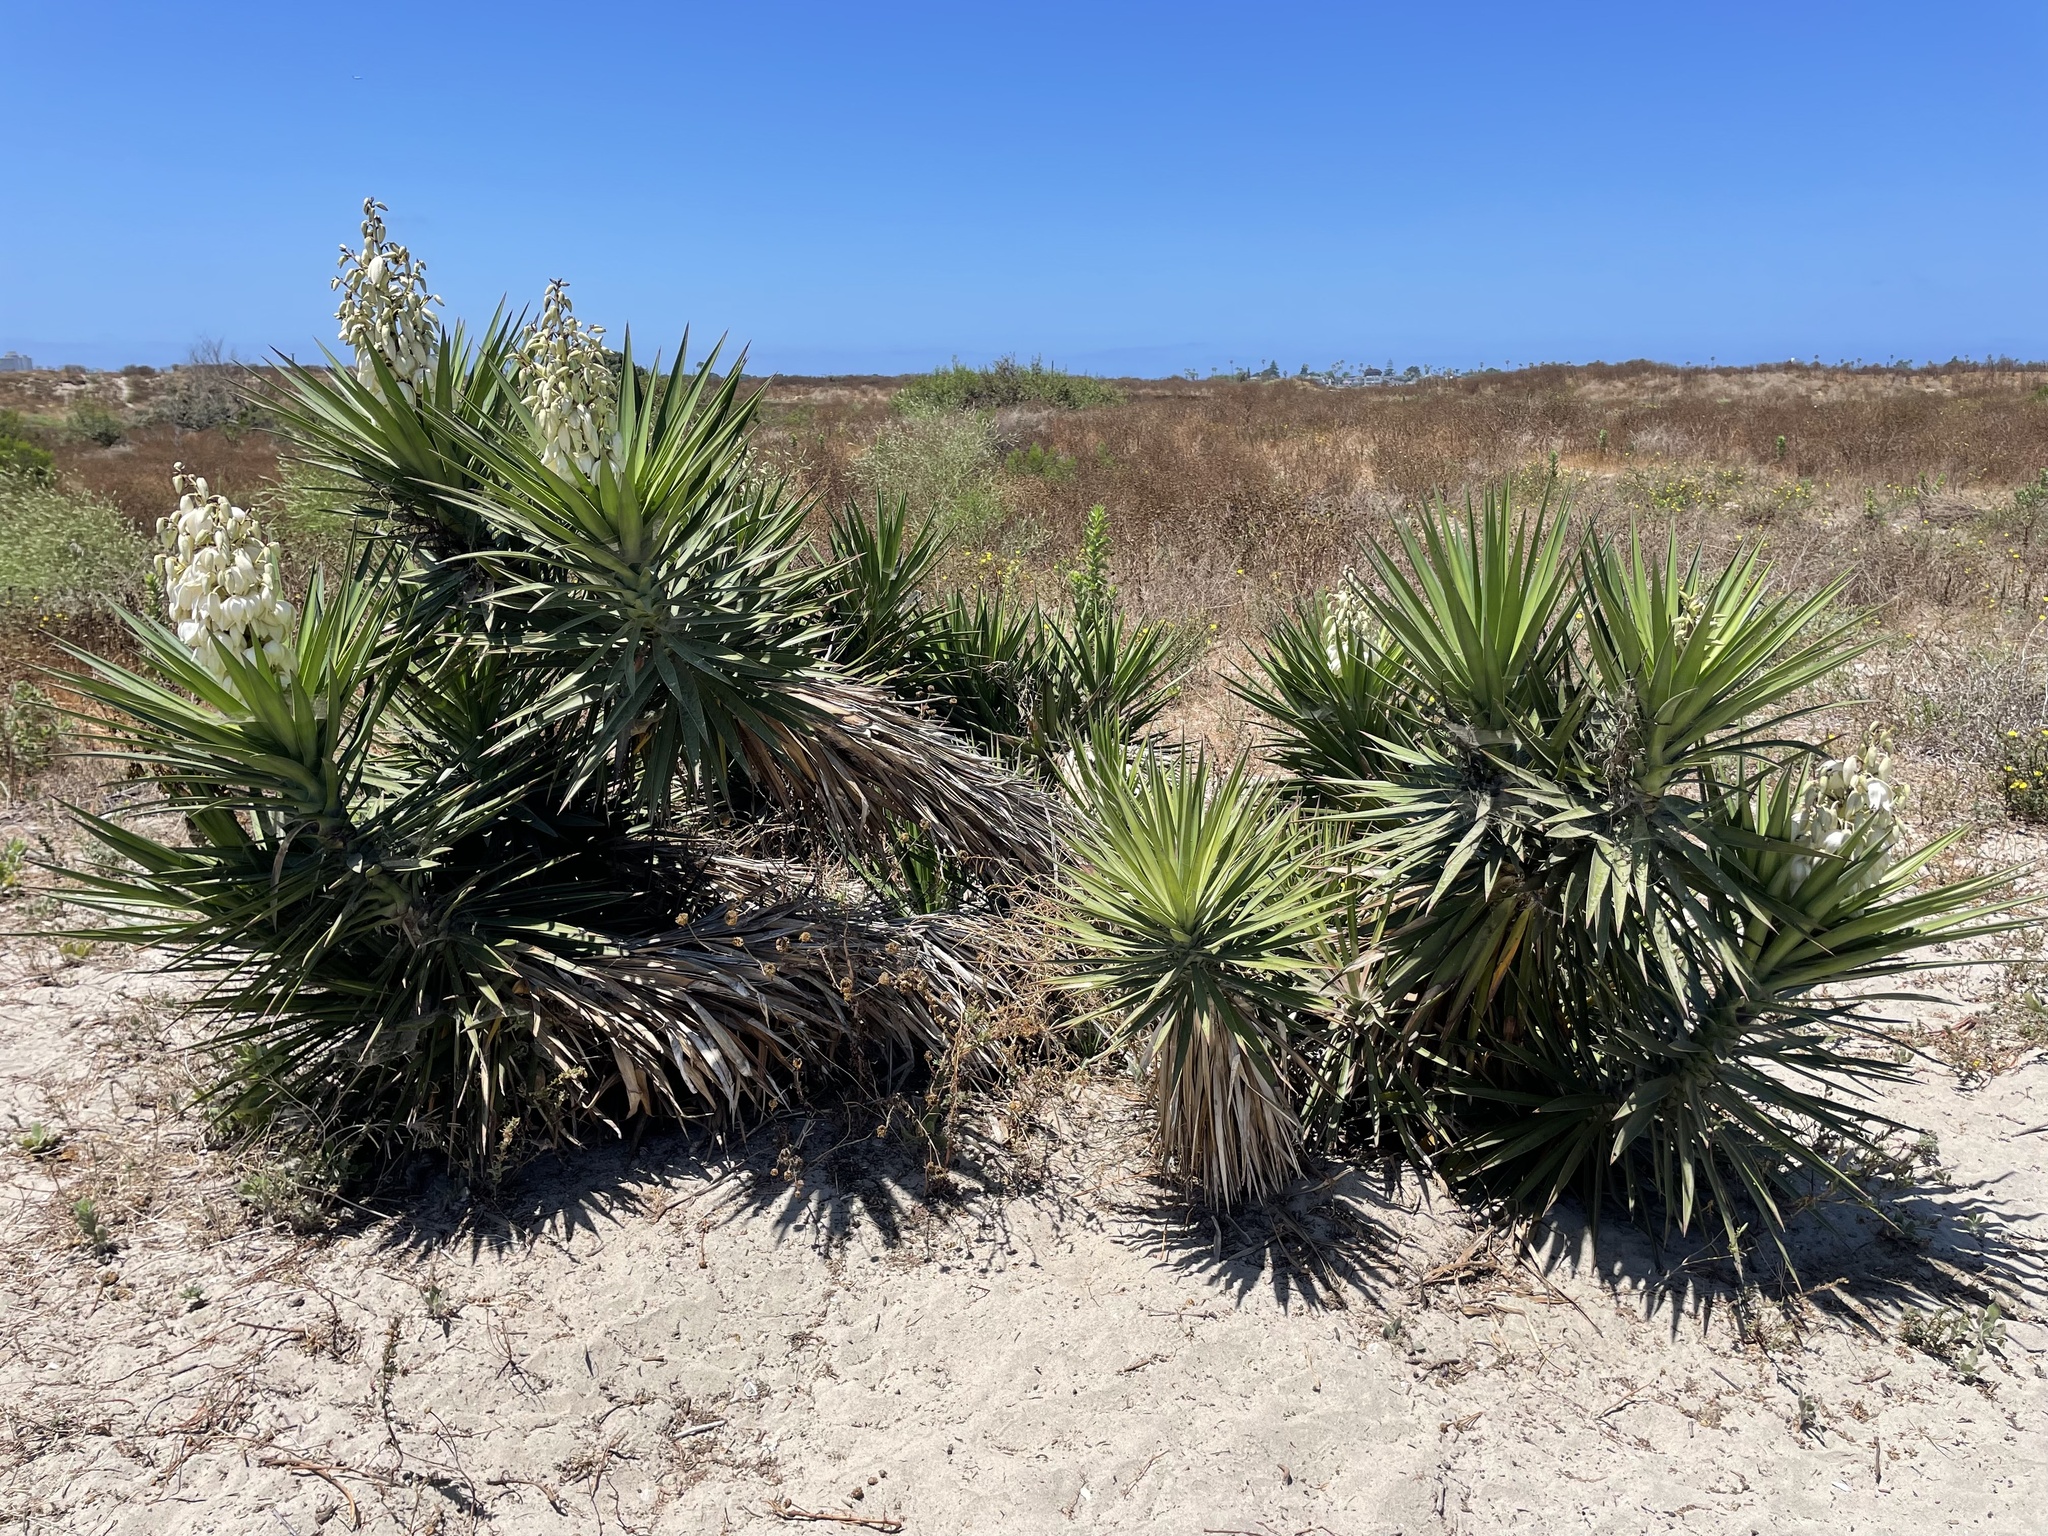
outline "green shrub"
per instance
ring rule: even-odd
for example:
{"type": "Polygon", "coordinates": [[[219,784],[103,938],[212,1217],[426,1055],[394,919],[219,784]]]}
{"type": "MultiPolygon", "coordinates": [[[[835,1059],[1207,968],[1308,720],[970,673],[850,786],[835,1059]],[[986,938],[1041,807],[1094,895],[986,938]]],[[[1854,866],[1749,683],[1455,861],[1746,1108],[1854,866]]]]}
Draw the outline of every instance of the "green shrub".
{"type": "Polygon", "coordinates": [[[73,435],[102,447],[110,447],[120,442],[126,433],[125,423],[118,414],[97,401],[81,399],[66,415],[66,430],[73,435]]]}
{"type": "Polygon", "coordinates": [[[1065,372],[1036,359],[1024,366],[1009,356],[987,368],[972,368],[958,363],[918,378],[898,392],[893,403],[905,412],[983,410],[1037,403],[1071,409],[1120,404],[1125,398],[1123,391],[1102,379],[1065,372]]]}
{"type": "Polygon", "coordinates": [[[0,619],[17,624],[60,624],[84,616],[105,616],[138,603],[149,575],[149,546],[118,508],[94,496],[67,490],[40,479],[0,476],[0,619]]]}
{"type": "Polygon", "coordinates": [[[33,683],[17,682],[7,696],[0,700],[0,774],[10,794],[17,798],[54,761],[60,746],[60,714],[46,693],[33,683]]]}
{"type": "Polygon", "coordinates": [[[1009,511],[998,476],[998,441],[992,421],[975,413],[912,414],[885,424],[874,439],[853,461],[854,476],[866,492],[880,502],[905,505],[919,523],[934,522],[944,538],[971,542],[999,524],[1009,511]]]}
{"type": "Polygon", "coordinates": [[[11,410],[0,410],[0,492],[8,480],[38,483],[49,479],[54,462],[52,454],[32,440],[30,427],[18,413],[11,410]]]}
{"type": "Polygon", "coordinates": [[[1771,1232],[1815,1184],[1849,1184],[1840,1151],[1871,1146],[1882,1121],[1848,1095],[1905,1073],[1862,1018],[1859,989],[1913,966],[1928,945],[2002,930],[1999,876],[1921,887],[1926,867],[1955,837],[1903,852],[1882,748],[1814,765],[1820,749],[1785,742],[1797,697],[1859,652],[1858,618],[1834,612],[1835,588],[1801,599],[1771,596],[1753,551],[1712,575],[1669,542],[1661,555],[1571,528],[1561,513],[1514,514],[1504,491],[1462,516],[1434,508],[1392,548],[1372,551],[1372,585],[1353,589],[1358,636],[1333,645],[1327,607],[1281,625],[1250,697],[1274,714],[1276,752],[1350,841],[1349,864],[1372,877],[1370,982],[1334,1022],[1325,1055],[1353,1065],[1316,1074],[1325,1094],[1307,1109],[1322,1125],[1396,1142],[1485,1192],[1539,1211],[1568,1190],[1621,1192],[1684,1230],[1711,1208],[1734,1243],[1753,1219],[1771,1232]]]}
{"type": "Polygon", "coordinates": [[[2001,765],[2001,789],[2008,815],[2016,819],[2037,824],[2048,824],[2048,725],[2029,732],[2008,730],[2003,743],[2005,758],[2001,765]]]}
{"type": "Polygon", "coordinates": [[[1004,467],[1010,474],[1036,476],[1058,484],[1072,479],[1077,470],[1078,462],[1075,457],[1034,442],[1026,448],[1012,450],[1005,458],[1004,467]]]}

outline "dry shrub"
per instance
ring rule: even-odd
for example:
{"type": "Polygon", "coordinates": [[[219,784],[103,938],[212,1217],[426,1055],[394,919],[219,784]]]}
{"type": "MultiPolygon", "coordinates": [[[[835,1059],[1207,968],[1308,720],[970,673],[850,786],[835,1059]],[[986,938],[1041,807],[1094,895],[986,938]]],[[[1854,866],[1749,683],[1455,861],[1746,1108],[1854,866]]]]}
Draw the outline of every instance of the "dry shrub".
{"type": "Polygon", "coordinates": [[[180,431],[164,424],[138,427],[112,448],[101,448],[76,440],[56,446],[57,470],[62,477],[119,507],[144,534],[152,534],[156,520],[177,504],[171,489],[172,466],[178,462],[203,466],[213,489],[246,506],[280,477],[279,444],[268,432],[180,431]]]}

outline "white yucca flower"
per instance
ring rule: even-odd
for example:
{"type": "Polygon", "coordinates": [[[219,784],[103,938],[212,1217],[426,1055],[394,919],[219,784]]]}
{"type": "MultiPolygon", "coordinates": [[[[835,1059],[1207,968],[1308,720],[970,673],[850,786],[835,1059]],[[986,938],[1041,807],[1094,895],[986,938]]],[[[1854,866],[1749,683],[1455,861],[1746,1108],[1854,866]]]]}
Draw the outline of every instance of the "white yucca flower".
{"type": "Polygon", "coordinates": [[[165,594],[170,620],[180,639],[212,677],[227,680],[221,644],[246,661],[288,676],[296,669],[292,642],[295,608],[282,594],[277,544],[265,542],[255,518],[220,495],[213,495],[205,478],[187,474],[179,462],[172,484],[181,497],[176,512],[157,521],[157,532],[164,551],[156,557],[156,569],[165,594]]]}
{"type": "Polygon", "coordinates": [[[595,478],[600,464],[617,461],[618,446],[613,432],[614,384],[602,348],[603,327],[585,326],[574,317],[565,282],[557,279],[548,285],[541,320],[527,329],[521,344],[523,398],[537,425],[543,462],[556,473],[595,478]]]}
{"type": "Polygon", "coordinates": [[[1327,607],[1328,622],[1326,647],[1331,667],[1341,668],[1344,648],[1367,632],[1370,613],[1353,568],[1346,566],[1330,595],[1327,607]]]}
{"type": "Polygon", "coordinates": [[[1819,856],[1838,854],[1854,840],[1862,848],[1876,847],[1877,856],[1859,867],[1848,886],[1852,892],[1870,886],[1890,867],[1909,834],[1898,813],[1907,791],[1891,780],[1890,732],[1880,728],[1872,730],[1859,753],[1824,760],[1806,786],[1792,824],[1794,839],[1817,853],[1793,859],[1791,887],[1796,890],[1819,864],[1819,856]]]}
{"type": "Polygon", "coordinates": [[[361,251],[341,247],[340,272],[330,283],[344,295],[335,317],[341,322],[340,339],[355,351],[357,377],[366,387],[378,387],[372,355],[380,355],[389,366],[407,403],[412,405],[431,374],[439,330],[429,308],[441,300],[427,291],[423,264],[415,261],[406,247],[388,241],[381,214],[387,210],[384,204],[365,198],[361,251]]]}

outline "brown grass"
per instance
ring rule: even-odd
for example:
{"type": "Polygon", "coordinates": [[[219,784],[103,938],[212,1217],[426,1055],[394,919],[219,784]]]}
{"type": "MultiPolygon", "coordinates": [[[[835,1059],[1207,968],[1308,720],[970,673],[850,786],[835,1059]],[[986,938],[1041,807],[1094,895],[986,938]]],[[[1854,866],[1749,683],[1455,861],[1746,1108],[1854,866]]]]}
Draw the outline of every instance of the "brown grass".
{"type": "MultiPolygon", "coordinates": [[[[2013,493],[2048,468],[2048,369],[1967,365],[1917,370],[1786,367],[1705,370],[1634,364],[1543,367],[1377,388],[1330,389],[1303,382],[1124,380],[1128,403],[1083,411],[1013,408],[995,417],[1002,453],[1039,445],[1068,466],[1056,477],[994,469],[1006,513],[953,566],[1046,593],[1078,546],[1088,507],[1100,501],[1111,511],[1117,582],[1139,614],[1211,627],[1218,643],[1183,704],[1182,726],[1223,743],[1243,736],[1221,678],[1273,613],[1337,576],[1423,498],[1511,475],[1533,495],[1554,463],[1580,512],[1612,527],[1637,519],[1723,554],[1745,539],[1762,542],[1786,579],[1804,587],[1845,574],[1851,601],[1881,610],[1886,646],[1855,688],[1911,736],[1957,760],[1979,760],[1987,734],[2042,715],[2048,505],[2019,515],[2013,493]]],[[[63,475],[115,501],[146,531],[168,505],[172,462],[194,464],[231,496],[253,501],[278,474],[278,443],[265,433],[180,432],[145,420],[165,376],[29,374],[0,377],[0,403],[45,424],[63,475]],[[71,404],[85,395],[117,406],[138,423],[114,449],[96,449],[53,430],[71,404]]],[[[855,458],[888,419],[900,379],[860,376],[768,380],[760,439],[763,456],[831,506],[861,493],[855,458]]]]}

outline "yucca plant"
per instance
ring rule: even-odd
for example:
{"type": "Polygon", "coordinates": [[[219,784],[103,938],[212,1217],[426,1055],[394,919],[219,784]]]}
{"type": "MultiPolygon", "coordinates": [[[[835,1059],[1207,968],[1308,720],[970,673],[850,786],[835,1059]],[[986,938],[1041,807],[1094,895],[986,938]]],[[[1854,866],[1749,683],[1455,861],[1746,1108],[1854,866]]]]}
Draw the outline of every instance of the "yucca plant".
{"type": "Polygon", "coordinates": [[[1775,1234],[1790,1199],[1847,1177],[1836,1150],[1869,1145],[1886,1122],[1855,1104],[1859,1086],[1897,1073],[1884,1054],[1858,1046],[1870,984],[1913,967],[1928,944],[1984,937],[2004,927],[1997,876],[1923,890],[1914,885],[1941,844],[1901,859],[1888,785],[1868,774],[1838,819],[1805,789],[1820,750],[1787,733],[1817,684],[1859,652],[1861,617],[1836,610],[1839,583],[1805,597],[1774,595],[1754,550],[1711,573],[1668,538],[1660,552],[1574,530],[1558,506],[1518,514],[1505,487],[1461,515],[1438,506],[1372,557],[1355,595],[1373,638],[1334,642],[1316,609],[1278,628],[1259,679],[1243,690],[1274,716],[1276,753],[1326,815],[1349,830],[1348,868],[1374,892],[1369,998],[1330,1037],[1365,1072],[1327,1073],[1318,1113],[1382,1136],[1525,1208],[1542,1209],[1566,1190],[1619,1188],[1685,1229],[1709,1206],[1734,1242],[1753,1213],[1775,1234]]]}
{"type": "MultiPolygon", "coordinates": [[[[904,507],[878,503],[873,521],[851,506],[834,519],[830,540],[836,566],[826,579],[829,607],[840,625],[839,654],[858,667],[884,660],[898,692],[1011,761],[1050,775],[1058,761],[1103,725],[1125,740],[1144,735],[1168,708],[1202,647],[1192,631],[1166,624],[1132,624],[1103,576],[1075,585],[1074,602],[1053,610],[999,593],[935,597],[930,578],[944,548],[934,524],[907,536],[904,507]]],[[[1088,547],[1098,568],[1108,557],[1107,517],[1099,515],[1091,521],[1088,547]]]]}
{"type": "Polygon", "coordinates": [[[1243,760],[1218,773],[1201,753],[1175,759],[1127,755],[1113,734],[1101,731],[1069,771],[1070,788],[1083,812],[1067,882],[1067,932],[1077,959],[1067,985],[1100,1001],[1090,1018],[1103,1027],[1105,1050],[1131,1052],[1154,1098],[1161,1149],[1169,1166],[1222,1206],[1276,1191],[1298,1170],[1301,1129],[1293,1108],[1300,1070],[1301,1031],[1315,1029],[1323,1011],[1313,950],[1333,916],[1336,889],[1314,878],[1311,843],[1297,814],[1251,777],[1243,760]]]}
{"type": "Polygon", "coordinates": [[[971,925],[817,883],[814,855],[872,853],[905,829],[989,886],[1049,871],[1055,826],[1049,798],[838,657],[826,577],[804,533],[809,505],[753,472],[746,449],[754,402],[713,356],[658,373],[610,363],[554,286],[540,323],[518,336],[499,318],[477,343],[432,330],[417,265],[384,240],[372,207],[342,313],[358,350],[353,368],[287,369],[287,439],[377,535],[356,570],[317,577],[300,616],[249,573],[276,567],[246,515],[199,489],[165,526],[179,630],[136,618],[137,668],[80,656],[100,749],[129,761],[183,829],[170,836],[80,813],[116,863],[72,872],[69,896],[115,919],[93,936],[172,946],[181,965],[213,974],[231,1063],[216,1099],[248,1124],[281,1122],[381,1154],[420,1144],[487,1161],[524,1127],[563,1135],[588,1117],[730,1115],[778,1101],[884,1054],[934,1047],[976,986],[971,925]],[[752,843],[764,816],[804,855],[800,865],[760,858],[752,843]]]}
{"type": "Polygon", "coordinates": [[[1400,652],[1386,631],[1362,621],[1348,586],[1335,597],[1318,594],[1274,621],[1265,632],[1263,650],[1255,659],[1258,675],[1234,678],[1231,690],[1265,718],[1267,726],[1266,756],[1302,790],[1323,803],[1341,803],[1347,785],[1378,776],[1389,764],[1402,678],[1400,652]]]}

